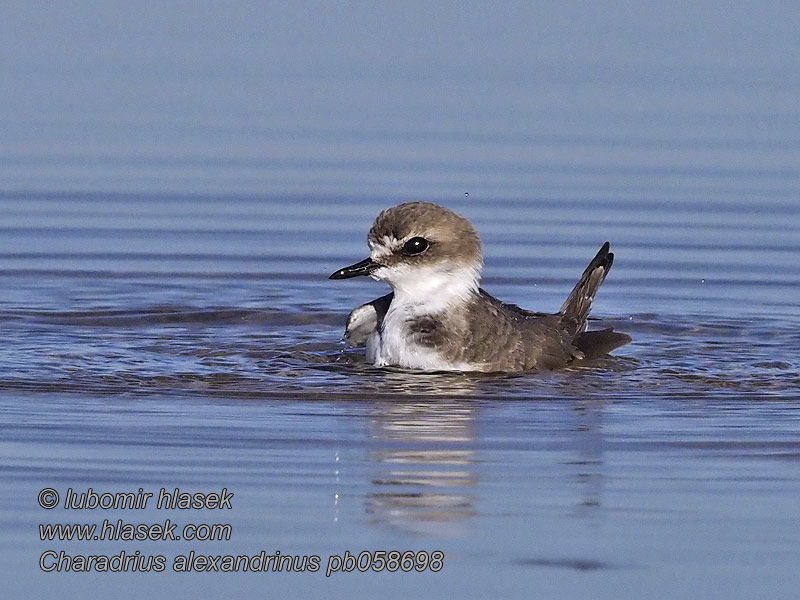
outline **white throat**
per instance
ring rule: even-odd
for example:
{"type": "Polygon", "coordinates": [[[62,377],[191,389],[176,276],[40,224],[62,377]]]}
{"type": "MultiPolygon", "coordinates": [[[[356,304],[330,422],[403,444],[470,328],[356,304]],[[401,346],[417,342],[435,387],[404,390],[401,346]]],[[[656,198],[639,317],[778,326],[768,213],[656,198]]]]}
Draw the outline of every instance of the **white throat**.
{"type": "Polygon", "coordinates": [[[391,285],[394,295],[392,306],[398,307],[402,306],[411,312],[418,314],[435,314],[467,301],[479,290],[480,266],[467,267],[461,266],[449,269],[441,265],[434,267],[411,267],[407,265],[381,268],[373,274],[374,278],[386,281],[391,285]]]}
{"type": "Polygon", "coordinates": [[[478,292],[480,265],[450,269],[425,267],[410,267],[406,264],[390,267],[383,267],[372,274],[373,278],[387,281],[393,287],[394,297],[380,327],[369,336],[366,343],[367,359],[377,366],[395,365],[407,368],[427,370],[469,370],[469,366],[459,363],[452,363],[442,358],[436,350],[415,343],[408,328],[411,320],[428,315],[439,315],[464,304],[478,292]]]}

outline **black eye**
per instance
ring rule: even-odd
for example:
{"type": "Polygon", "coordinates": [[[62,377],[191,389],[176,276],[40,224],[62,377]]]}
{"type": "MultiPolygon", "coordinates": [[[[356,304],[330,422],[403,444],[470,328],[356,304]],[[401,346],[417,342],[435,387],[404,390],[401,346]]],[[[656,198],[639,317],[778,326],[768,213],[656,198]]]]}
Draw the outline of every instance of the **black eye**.
{"type": "Polygon", "coordinates": [[[405,243],[403,248],[403,252],[407,255],[416,255],[421,253],[425,251],[429,246],[429,242],[425,239],[421,237],[414,237],[405,243]]]}

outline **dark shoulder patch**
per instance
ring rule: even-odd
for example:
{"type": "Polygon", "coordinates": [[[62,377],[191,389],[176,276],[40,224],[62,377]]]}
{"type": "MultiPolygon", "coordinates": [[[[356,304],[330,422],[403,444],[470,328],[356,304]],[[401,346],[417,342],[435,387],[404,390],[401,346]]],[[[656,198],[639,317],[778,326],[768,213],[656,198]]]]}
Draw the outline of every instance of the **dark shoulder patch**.
{"type": "Polygon", "coordinates": [[[441,321],[435,317],[431,316],[425,316],[409,320],[407,326],[409,332],[415,339],[418,343],[428,346],[436,346],[442,343],[444,330],[441,321]]]}
{"type": "Polygon", "coordinates": [[[439,321],[433,317],[429,316],[425,316],[423,317],[417,318],[410,321],[408,326],[409,330],[412,334],[419,334],[426,335],[434,332],[440,325],[439,321]]]}

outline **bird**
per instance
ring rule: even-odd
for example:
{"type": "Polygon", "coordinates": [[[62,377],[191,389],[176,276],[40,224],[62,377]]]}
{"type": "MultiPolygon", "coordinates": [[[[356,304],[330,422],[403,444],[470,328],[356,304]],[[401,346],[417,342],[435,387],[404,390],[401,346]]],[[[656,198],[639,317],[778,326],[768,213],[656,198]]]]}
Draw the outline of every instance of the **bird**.
{"type": "Polygon", "coordinates": [[[611,268],[614,258],[606,241],[586,268],[558,312],[554,314],[530,311],[498,300],[479,286],[483,265],[481,240],[469,220],[440,205],[419,201],[400,204],[380,212],[368,233],[369,258],[333,272],[329,277],[334,280],[365,276],[390,284],[391,292],[356,308],[348,315],[343,339],[349,346],[365,346],[367,361],[377,367],[392,367],[425,372],[454,371],[493,373],[515,373],[558,369],[605,355],[631,341],[631,337],[609,328],[587,332],[587,319],[596,293],[611,268]]]}

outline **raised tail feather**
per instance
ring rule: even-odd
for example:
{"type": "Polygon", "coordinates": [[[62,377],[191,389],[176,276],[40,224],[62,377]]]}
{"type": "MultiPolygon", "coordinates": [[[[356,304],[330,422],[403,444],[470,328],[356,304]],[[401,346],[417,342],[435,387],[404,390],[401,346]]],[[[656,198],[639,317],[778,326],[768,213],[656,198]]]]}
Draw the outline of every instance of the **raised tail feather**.
{"type": "Polygon", "coordinates": [[[609,242],[605,242],[599,251],[586,268],[579,281],[569,295],[559,311],[561,326],[573,339],[586,329],[587,320],[596,292],[604,280],[613,263],[614,254],[609,251],[610,246],[609,242]]]}
{"type": "Polygon", "coordinates": [[[575,346],[582,354],[585,359],[596,358],[609,353],[615,349],[631,342],[630,336],[618,332],[614,332],[612,328],[596,331],[585,331],[588,317],[595,294],[607,275],[613,263],[614,254],[609,251],[609,242],[605,242],[597,254],[586,268],[578,282],[564,303],[559,313],[561,326],[570,336],[575,346]]]}

